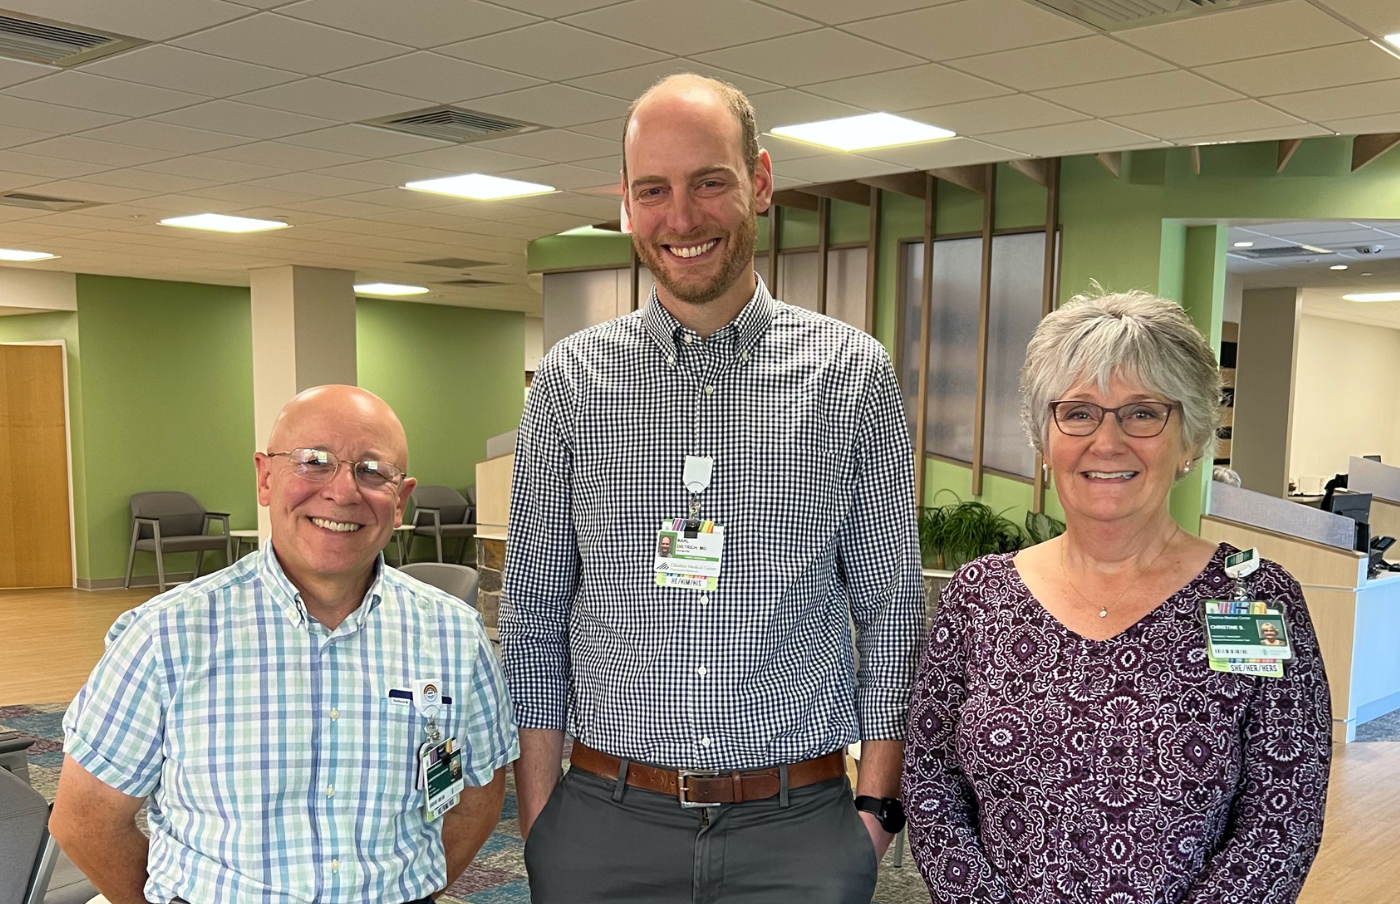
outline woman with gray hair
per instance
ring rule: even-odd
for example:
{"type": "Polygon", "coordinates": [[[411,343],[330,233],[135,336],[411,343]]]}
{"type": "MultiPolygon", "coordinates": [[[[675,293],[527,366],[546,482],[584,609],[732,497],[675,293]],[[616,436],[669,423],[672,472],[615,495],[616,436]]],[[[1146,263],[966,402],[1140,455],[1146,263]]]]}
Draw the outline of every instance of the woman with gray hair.
{"type": "Polygon", "coordinates": [[[1330,759],[1330,696],[1313,629],[1298,585],[1280,566],[1266,561],[1245,581],[1249,597],[1281,610],[1293,651],[1278,677],[1250,674],[1251,662],[1209,661],[1205,617],[1208,601],[1235,599],[1235,582],[1224,570],[1232,546],[1210,544],[1178,528],[1167,507],[1170,488],[1211,452],[1219,402],[1219,370],[1210,348],[1177,304],[1143,293],[1077,298],[1043,320],[1029,345],[1022,375],[1023,415],[1029,440],[1042,453],[1066,516],[1063,535],[1018,553],[986,556],[964,566],[942,593],[911,701],[902,790],[911,847],[934,901],[988,904],[1294,902],[1320,841],[1330,759]]]}

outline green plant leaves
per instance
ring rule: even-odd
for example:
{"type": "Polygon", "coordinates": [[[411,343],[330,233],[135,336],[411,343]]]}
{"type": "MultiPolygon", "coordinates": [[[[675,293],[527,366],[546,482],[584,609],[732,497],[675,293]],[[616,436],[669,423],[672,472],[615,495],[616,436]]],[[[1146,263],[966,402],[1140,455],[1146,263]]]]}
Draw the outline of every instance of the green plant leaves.
{"type": "Polygon", "coordinates": [[[947,505],[924,507],[919,510],[918,529],[922,560],[926,568],[954,569],[978,557],[993,553],[1008,553],[1049,539],[1064,531],[1064,524],[1043,514],[1027,514],[1024,531],[1014,523],[982,502],[959,502],[947,505]]]}

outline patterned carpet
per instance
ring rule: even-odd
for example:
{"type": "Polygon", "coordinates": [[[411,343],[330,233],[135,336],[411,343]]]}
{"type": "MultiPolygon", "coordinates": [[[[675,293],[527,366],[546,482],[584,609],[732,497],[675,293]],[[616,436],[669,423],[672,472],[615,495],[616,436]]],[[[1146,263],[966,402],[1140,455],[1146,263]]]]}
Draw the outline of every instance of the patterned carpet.
{"type": "Polygon", "coordinates": [[[1355,740],[1359,742],[1400,742],[1400,709],[1358,726],[1355,740]]]}
{"type": "MultiPolygon", "coordinates": [[[[469,868],[439,901],[445,904],[527,904],[530,900],[523,857],[523,843],[519,835],[514,784],[508,773],[508,783],[501,821],[469,868]]],[[[12,730],[36,739],[27,752],[31,784],[49,800],[53,799],[62,763],[62,717],[67,704],[0,706],[0,730],[12,730]]],[[[930,900],[926,889],[906,850],[904,866],[896,869],[892,864],[893,855],[889,853],[881,866],[881,874],[873,904],[921,904],[930,900]]]]}

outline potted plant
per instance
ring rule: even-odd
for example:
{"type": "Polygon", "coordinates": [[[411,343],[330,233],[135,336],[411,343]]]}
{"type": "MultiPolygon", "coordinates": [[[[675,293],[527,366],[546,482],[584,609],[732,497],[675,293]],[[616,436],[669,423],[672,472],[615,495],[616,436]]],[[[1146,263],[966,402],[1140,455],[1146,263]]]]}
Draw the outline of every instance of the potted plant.
{"type": "Polygon", "coordinates": [[[987,554],[1011,552],[1047,540],[1063,531],[1062,523],[1042,513],[1027,513],[1024,530],[1004,516],[981,502],[960,500],[953,504],[920,508],[918,527],[923,566],[927,569],[954,570],[969,561],[987,554]]]}

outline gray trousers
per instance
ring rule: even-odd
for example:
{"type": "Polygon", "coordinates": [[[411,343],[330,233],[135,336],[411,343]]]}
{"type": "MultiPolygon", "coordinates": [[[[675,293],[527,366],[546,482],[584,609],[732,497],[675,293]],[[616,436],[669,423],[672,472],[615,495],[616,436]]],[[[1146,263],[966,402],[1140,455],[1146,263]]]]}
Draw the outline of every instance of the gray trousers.
{"type": "Polygon", "coordinates": [[[878,865],[868,833],[855,808],[848,781],[840,778],[789,791],[786,796],[707,809],[683,809],[674,797],[634,788],[578,770],[571,770],[556,788],[532,828],[524,852],[533,904],[578,904],[632,902],[655,904],[753,904],[791,901],[803,904],[870,904],[876,885],[878,865]]]}

